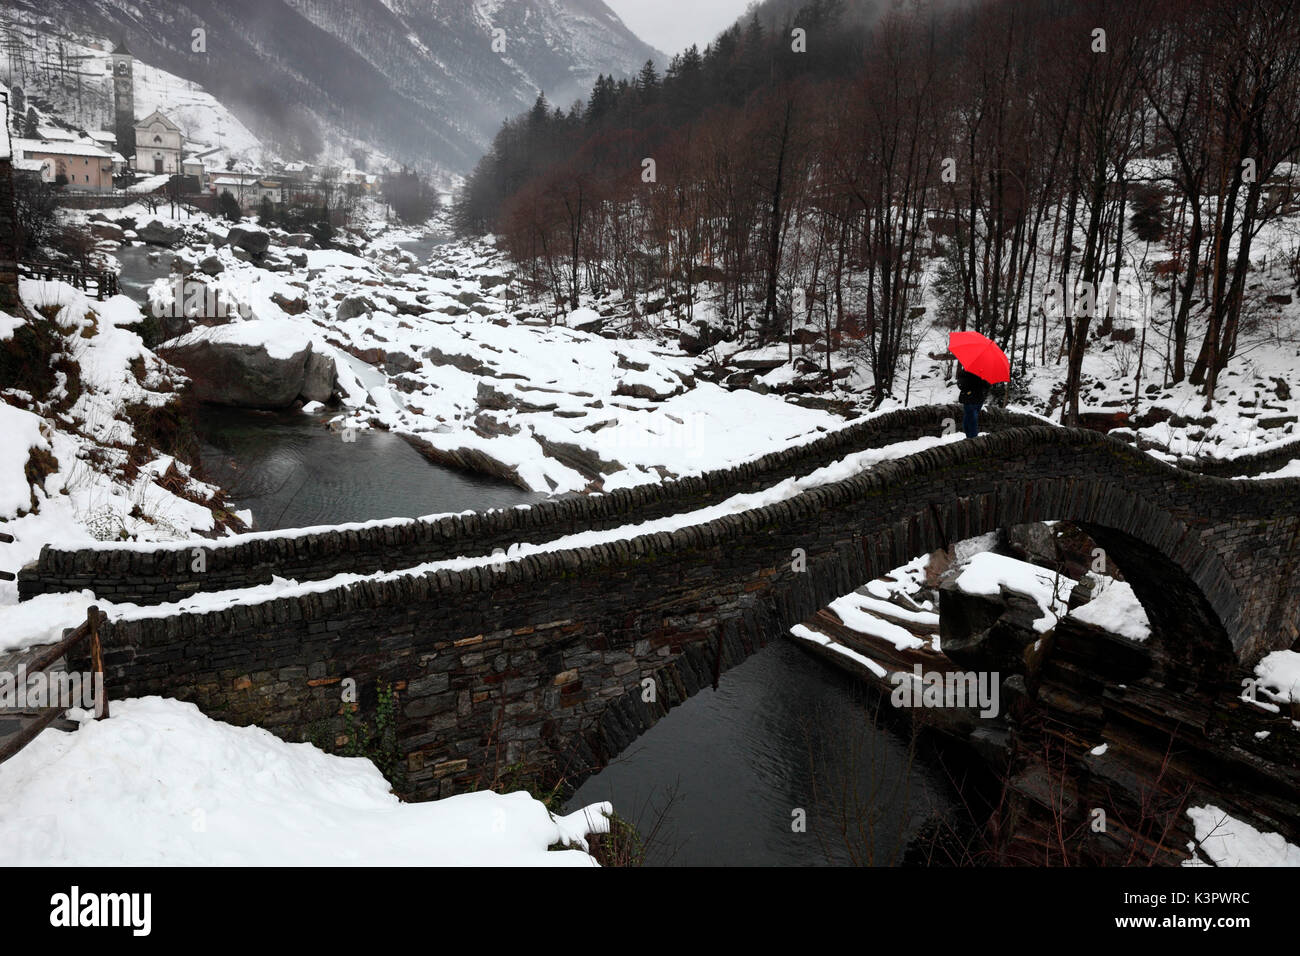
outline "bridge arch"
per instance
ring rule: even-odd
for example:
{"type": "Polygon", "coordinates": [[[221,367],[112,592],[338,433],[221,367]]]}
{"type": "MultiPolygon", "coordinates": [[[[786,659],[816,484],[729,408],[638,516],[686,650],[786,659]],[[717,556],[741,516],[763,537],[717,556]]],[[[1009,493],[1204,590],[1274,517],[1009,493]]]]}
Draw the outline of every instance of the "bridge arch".
{"type": "MultiPolygon", "coordinates": [[[[955,542],[1016,524],[1067,519],[1087,532],[1122,571],[1152,620],[1152,675],[1174,691],[1213,687],[1230,679],[1234,668],[1295,639],[1295,585],[1259,588],[1264,575],[1255,558],[1258,552],[1275,553],[1299,533],[1294,519],[1285,530],[1277,526],[1278,492],[1294,501],[1300,482],[1235,482],[1189,475],[1097,433],[1028,426],[945,446],[882,464],[868,472],[773,505],[668,536],[663,553],[688,553],[702,542],[721,544],[745,592],[736,596],[737,613],[708,622],[717,633],[716,652],[675,657],[664,680],[671,706],[689,695],[702,670],[721,671],[839,597],[919,556],[955,542]],[[770,561],[745,565],[743,553],[751,541],[764,542],[770,561]],[[798,575],[789,566],[794,547],[807,551],[807,571],[798,575]],[[1286,619],[1288,630],[1273,632],[1278,618],[1286,619]],[[1241,546],[1253,533],[1260,536],[1251,546],[1241,546]]],[[[611,705],[594,743],[583,746],[597,765],[615,755],[599,743],[612,740],[619,750],[655,717],[633,694],[611,705]]],[[[681,604],[657,609],[669,642],[698,638],[703,622],[692,590],[686,587],[681,604]]],[[[654,620],[641,620],[638,628],[654,633],[654,620]]]]}

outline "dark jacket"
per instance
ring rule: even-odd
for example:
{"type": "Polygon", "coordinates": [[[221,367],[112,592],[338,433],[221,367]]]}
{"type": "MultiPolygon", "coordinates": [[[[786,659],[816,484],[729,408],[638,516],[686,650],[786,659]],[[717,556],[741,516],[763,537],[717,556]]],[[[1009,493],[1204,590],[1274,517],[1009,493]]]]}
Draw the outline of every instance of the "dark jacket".
{"type": "Polygon", "coordinates": [[[957,374],[957,381],[960,391],[960,403],[965,404],[972,404],[982,406],[986,399],[990,383],[963,368],[959,368],[957,374]]]}

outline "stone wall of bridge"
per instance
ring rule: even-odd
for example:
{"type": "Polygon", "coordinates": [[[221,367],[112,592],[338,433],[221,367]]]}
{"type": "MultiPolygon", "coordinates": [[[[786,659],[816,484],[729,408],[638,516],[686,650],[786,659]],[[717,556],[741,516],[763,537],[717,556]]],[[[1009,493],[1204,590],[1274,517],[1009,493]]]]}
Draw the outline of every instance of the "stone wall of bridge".
{"type": "MultiPolygon", "coordinates": [[[[196,540],[179,544],[138,546],[114,544],[70,550],[48,547],[18,576],[21,599],[45,593],[92,590],[98,597],[120,603],[153,604],[183,600],[198,591],[228,590],[272,583],[272,576],[297,580],[321,580],[340,573],[373,573],[458,557],[486,555],[515,543],[538,543],[581,531],[606,529],[709,506],[739,493],[758,491],[833,463],[853,452],[942,433],[945,426],[955,427],[961,420],[960,406],[932,406],[898,411],[847,426],[808,443],[775,452],[742,464],[677,480],[634,487],[596,495],[564,495],[523,508],[405,520],[295,534],[246,535],[233,542],[196,540]],[[202,572],[195,571],[196,549],[202,549],[202,572]]],[[[1039,424],[1033,417],[991,409],[983,418],[988,430],[1039,424]]]]}
{"type": "Polygon", "coordinates": [[[522,765],[550,777],[577,780],[612,757],[672,706],[831,600],[933,548],[1013,524],[1050,519],[1075,520],[1100,542],[1134,587],[1152,619],[1151,677],[1179,691],[1227,681],[1239,663],[1296,642],[1299,599],[1294,576],[1274,573],[1300,535],[1300,482],[1229,482],[1182,473],[1096,434],[1036,426],[942,446],[776,503],[697,526],[480,567],[368,581],[217,611],[116,621],[105,632],[108,684],[120,695],[159,693],[195,701],[210,715],[236,723],[256,723],[292,740],[341,732],[341,681],[353,678],[370,700],[380,680],[398,688],[398,730],[407,794],[422,799],[485,785],[505,766],[522,765]],[[795,568],[796,548],[806,553],[806,571],[795,568]]]}

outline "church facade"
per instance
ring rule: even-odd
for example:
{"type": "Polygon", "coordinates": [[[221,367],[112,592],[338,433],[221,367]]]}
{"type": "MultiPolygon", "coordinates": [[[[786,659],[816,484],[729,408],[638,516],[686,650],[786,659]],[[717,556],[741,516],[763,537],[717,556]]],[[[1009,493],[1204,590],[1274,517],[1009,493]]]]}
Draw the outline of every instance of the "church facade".
{"type": "Polygon", "coordinates": [[[179,127],[158,110],[133,126],[134,157],[134,167],[138,174],[182,174],[183,134],[179,127]]]}

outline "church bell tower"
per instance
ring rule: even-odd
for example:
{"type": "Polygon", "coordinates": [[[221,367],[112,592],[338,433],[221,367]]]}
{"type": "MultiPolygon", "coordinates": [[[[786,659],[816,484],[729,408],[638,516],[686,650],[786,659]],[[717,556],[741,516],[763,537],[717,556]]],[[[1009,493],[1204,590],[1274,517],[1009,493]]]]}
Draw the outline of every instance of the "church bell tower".
{"type": "Polygon", "coordinates": [[[111,65],[113,80],[115,118],[114,129],[116,136],[116,149],[130,164],[134,164],[135,144],[135,116],[133,94],[133,57],[127,49],[124,42],[120,42],[111,53],[111,65]]]}

